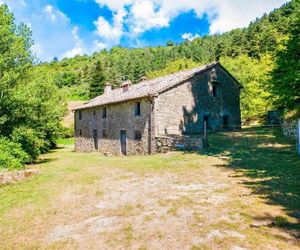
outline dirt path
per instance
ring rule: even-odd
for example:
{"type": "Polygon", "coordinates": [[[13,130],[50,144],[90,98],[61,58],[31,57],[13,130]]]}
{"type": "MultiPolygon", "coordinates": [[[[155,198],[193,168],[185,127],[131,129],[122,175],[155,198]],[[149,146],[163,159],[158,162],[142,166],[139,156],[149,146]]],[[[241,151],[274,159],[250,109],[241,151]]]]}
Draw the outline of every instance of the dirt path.
{"type": "Polygon", "coordinates": [[[59,249],[230,249],[234,250],[251,249],[299,249],[299,243],[292,233],[272,226],[274,219],[285,215],[281,207],[266,204],[265,199],[252,193],[241,183],[249,180],[223,166],[227,164],[227,158],[201,156],[196,154],[173,153],[162,155],[119,158],[109,158],[94,154],[81,154],[72,152],[71,149],[61,149],[56,152],[45,156],[46,160],[38,168],[42,174],[23,183],[20,188],[16,185],[7,190],[7,201],[13,201],[12,207],[0,220],[0,240],[6,243],[4,249],[30,249],[34,248],[59,249]],[[33,193],[28,199],[16,202],[16,194],[24,198],[18,191],[33,193]]]}
{"type": "MultiPolygon", "coordinates": [[[[267,220],[255,221],[249,218],[254,212],[258,216],[271,215],[275,216],[283,213],[279,208],[274,209],[261,202],[259,198],[250,194],[250,190],[240,185],[241,178],[231,178],[235,174],[220,166],[227,164],[224,159],[210,157],[202,161],[199,168],[176,171],[161,171],[148,174],[117,169],[106,168],[101,179],[94,184],[102,188],[101,198],[91,200],[81,205],[90,214],[96,214],[79,220],[70,221],[66,224],[55,226],[45,238],[46,243],[69,240],[79,248],[84,249],[102,247],[106,249],[199,249],[207,248],[219,249],[221,244],[223,249],[252,249],[256,241],[266,242],[262,245],[254,248],[259,249],[293,248],[297,248],[295,239],[286,233],[269,227],[272,222],[267,220]],[[274,235],[273,240],[269,240],[270,235],[274,235]],[[202,167],[204,161],[206,166],[202,167]]],[[[69,193],[66,201],[63,193],[61,199],[64,203],[71,198],[69,193]]],[[[173,164],[183,164],[181,161],[173,164]]]]}

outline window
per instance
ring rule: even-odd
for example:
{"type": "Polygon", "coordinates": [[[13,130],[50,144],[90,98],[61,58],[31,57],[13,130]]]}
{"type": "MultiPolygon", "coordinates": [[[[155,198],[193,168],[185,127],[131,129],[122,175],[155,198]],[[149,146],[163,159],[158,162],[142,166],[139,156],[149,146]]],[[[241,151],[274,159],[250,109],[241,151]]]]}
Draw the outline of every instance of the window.
{"type": "Polygon", "coordinates": [[[79,115],[79,120],[83,119],[82,118],[82,111],[79,111],[78,117],[79,115]]]}
{"type": "Polygon", "coordinates": [[[82,130],[80,128],[79,133],[79,135],[82,136],[82,130]]]}
{"type": "Polygon", "coordinates": [[[107,118],[107,109],[105,106],[103,109],[102,118],[107,118]]]}
{"type": "Polygon", "coordinates": [[[218,90],[216,85],[213,85],[212,88],[212,97],[217,97],[218,93],[217,92],[218,90]]]}
{"type": "Polygon", "coordinates": [[[93,115],[95,116],[96,115],[96,111],[93,111],[93,115]]]}
{"type": "Polygon", "coordinates": [[[107,138],[107,131],[108,130],[104,129],[102,131],[102,138],[107,138]]]}
{"type": "Polygon", "coordinates": [[[141,114],[141,109],[140,102],[137,102],[135,105],[135,114],[136,116],[140,116],[141,114]]]}
{"type": "Polygon", "coordinates": [[[135,131],[135,135],[134,136],[135,140],[141,140],[142,138],[142,132],[140,131],[135,131]]]}

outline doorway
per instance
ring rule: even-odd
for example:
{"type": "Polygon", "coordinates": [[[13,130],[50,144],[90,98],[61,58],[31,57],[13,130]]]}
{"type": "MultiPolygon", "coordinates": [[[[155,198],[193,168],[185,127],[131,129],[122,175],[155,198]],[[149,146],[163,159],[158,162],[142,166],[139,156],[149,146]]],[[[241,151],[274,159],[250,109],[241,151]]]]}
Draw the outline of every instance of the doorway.
{"type": "Polygon", "coordinates": [[[122,155],[126,155],[126,130],[121,130],[120,133],[120,139],[121,149],[121,153],[122,155]]]}
{"type": "Polygon", "coordinates": [[[209,115],[204,115],[203,120],[203,130],[205,129],[205,125],[207,130],[209,129],[209,124],[210,126],[209,121],[209,115]]]}
{"type": "Polygon", "coordinates": [[[93,131],[93,135],[94,147],[95,150],[98,150],[98,132],[95,128],[93,131]]]}
{"type": "Polygon", "coordinates": [[[222,117],[223,122],[222,120],[223,125],[222,123],[223,126],[223,129],[228,129],[229,127],[229,117],[226,115],[222,117]]]}

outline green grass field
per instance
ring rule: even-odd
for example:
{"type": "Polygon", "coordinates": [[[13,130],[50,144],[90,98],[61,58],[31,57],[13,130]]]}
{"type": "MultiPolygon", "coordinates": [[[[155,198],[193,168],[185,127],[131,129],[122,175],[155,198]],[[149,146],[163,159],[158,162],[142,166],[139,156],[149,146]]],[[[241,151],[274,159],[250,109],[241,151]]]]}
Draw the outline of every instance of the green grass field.
{"type": "Polygon", "coordinates": [[[58,149],[42,156],[36,164],[28,167],[40,170],[41,174],[15,184],[0,187],[0,249],[94,249],[165,249],[169,248],[198,249],[299,249],[299,217],[300,199],[299,178],[300,159],[295,152],[295,144],[281,136],[279,131],[266,129],[243,129],[244,131],[210,135],[210,148],[199,152],[177,152],[148,156],[106,157],[96,153],[77,153],[73,151],[73,139],[60,140],[58,149]]]}

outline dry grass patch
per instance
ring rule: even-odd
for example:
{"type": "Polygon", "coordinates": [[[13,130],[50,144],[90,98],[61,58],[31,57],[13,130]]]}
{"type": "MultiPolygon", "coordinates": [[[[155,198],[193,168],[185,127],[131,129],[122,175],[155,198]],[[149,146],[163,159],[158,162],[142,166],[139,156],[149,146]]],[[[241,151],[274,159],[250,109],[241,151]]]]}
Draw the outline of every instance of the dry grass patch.
{"type": "MultiPolygon", "coordinates": [[[[238,158],[230,148],[219,152],[201,152],[208,155],[202,155],[198,153],[179,152],[162,155],[123,157],[121,162],[119,157],[105,157],[95,153],[88,154],[74,153],[69,146],[43,156],[46,160],[35,167],[40,170],[41,174],[25,181],[0,189],[0,241],[5,243],[5,249],[100,249],[182,249],[291,249],[300,249],[296,230],[290,225],[297,225],[298,221],[291,211],[297,212],[294,203],[275,202],[275,188],[280,192],[279,201],[282,201],[282,186],[277,186],[278,180],[270,172],[270,168],[258,168],[253,155],[245,160],[249,168],[244,168],[245,161],[239,161],[239,169],[232,168],[231,164],[238,158]],[[254,170],[250,169],[250,164],[256,167],[254,170]]],[[[290,183],[287,190],[293,195],[291,201],[295,202],[297,193],[290,183]]],[[[247,132],[247,143],[255,134],[247,132]]],[[[243,150],[240,154],[248,156],[248,152],[243,150]]],[[[258,146],[256,150],[267,150],[258,146]]],[[[283,179],[281,184],[286,184],[287,180],[283,179]]],[[[259,133],[259,138],[263,138],[263,134],[259,133]]],[[[281,161],[278,155],[275,161],[281,161]]],[[[279,166],[274,171],[278,174],[279,166]]],[[[291,177],[292,184],[296,177],[291,177]]],[[[243,136],[242,132],[237,136],[243,136]]]]}

